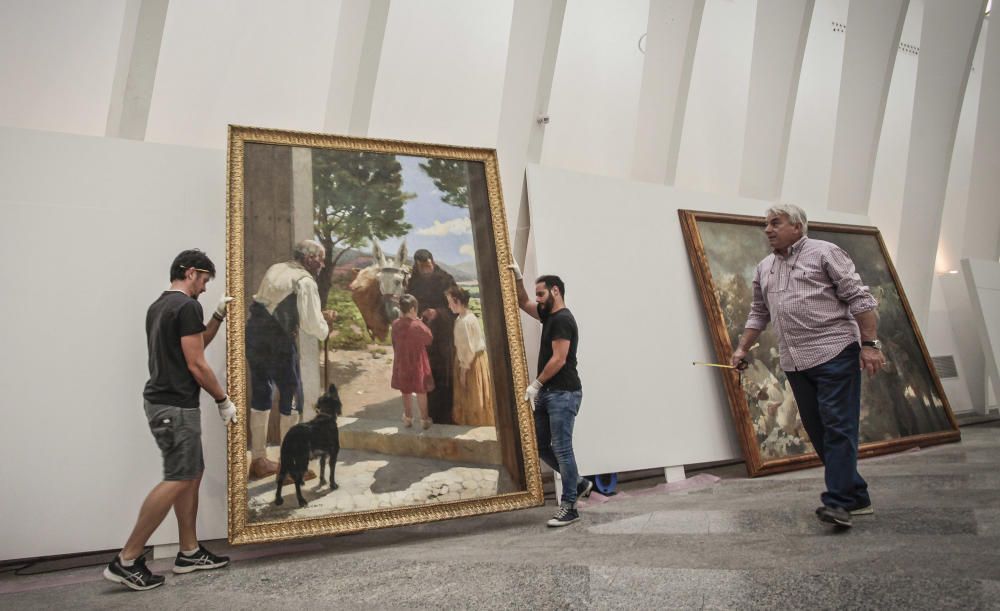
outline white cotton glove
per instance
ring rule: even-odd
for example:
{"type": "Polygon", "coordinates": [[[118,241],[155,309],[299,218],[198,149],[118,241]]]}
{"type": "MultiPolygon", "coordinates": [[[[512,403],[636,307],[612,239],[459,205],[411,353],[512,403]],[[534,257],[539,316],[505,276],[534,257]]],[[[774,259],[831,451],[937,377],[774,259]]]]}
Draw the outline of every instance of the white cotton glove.
{"type": "Polygon", "coordinates": [[[213,316],[221,321],[226,317],[227,311],[227,306],[229,302],[233,301],[233,297],[227,295],[223,295],[220,300],[213,316]]]}
{"type": "Polygon", "coordinates": [[[542,383],[536,378],[526,389],[524,396],[524,400],[527,401],[533,405],[538,394],[542,387],[542,383]]]}
{"type": "Polygon", "coordinates": [[[217,401],[217,405],[220,417],[225,425],[231,423],[235,425],[238,421],[236,407],[227,394],[222,401],[217,401]]]}
{"type": "Polygon", "coordinates": [[[516,261],[514,261],[506,267],[512,271],[516,280],[521,281],[523,278],[522,273],[516,261]]]}

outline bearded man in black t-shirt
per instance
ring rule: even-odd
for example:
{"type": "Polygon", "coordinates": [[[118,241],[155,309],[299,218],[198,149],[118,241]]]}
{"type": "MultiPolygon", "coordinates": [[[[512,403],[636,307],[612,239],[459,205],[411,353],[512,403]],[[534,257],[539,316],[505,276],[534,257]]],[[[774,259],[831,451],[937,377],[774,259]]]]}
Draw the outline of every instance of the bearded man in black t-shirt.
{"type": "Polygon", "coordinates": [[[164,577],[150,572],[142,555],[147,541],[172,507],[177,518],[180,548],[173,567],[174,574],[225,567],[230,559],[212,554],[198,542],[196,531],[198,496],[204,465],[202,452],[199,391],[204,388],[215,400],[222,420],[227,425],[236,423],[236,409],[205,359],[204,350],[216,335],[226,314],[226,306],[232,298],[224,295],[207,326],[203,322],[203,311],[197,299],[215,274],[215,266],[201,250],[188,250],[179,254],[170,267],[171,286],[148,309],[146,319],[149,377],[143,393],[145,414],[152,434],[161,452],[163,461],[163,480],[146,496],[133,530],[122,550],[104,570],[104,578],[136,590],[148,590],[164,584],[164,577]]]}
{"type": "Polygon", "coordinates": [[[538,450],[540,459],[561,476],[561,489],[560,510],[546,523],[551,527],[567,526],[579,520],[576,502],[579,496],[589,496],[593,483],[579,476],[572,444],[573,427],[582,401],[582,386],[577,370],[577,351],[579,336],[576,320],[564,302],[565,284],[558,276],[546,275],[539,277],[535,284],[535,300],[531,299],[524,288],[520,270],[516,263],[509,266],[515,276],[520,308],[543,323],[536,378],[526,389],[524,399],[533,405],[538,450]]]}

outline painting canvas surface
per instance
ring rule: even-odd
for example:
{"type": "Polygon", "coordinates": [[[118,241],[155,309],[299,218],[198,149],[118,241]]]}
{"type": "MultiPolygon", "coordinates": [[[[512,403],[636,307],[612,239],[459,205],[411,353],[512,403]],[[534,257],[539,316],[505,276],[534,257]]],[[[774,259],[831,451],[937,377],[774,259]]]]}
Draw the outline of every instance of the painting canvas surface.
{"type": "MultiPolygon", "coordinates": [[[[829,241],[841,247],[852,257],[861,278],[878,301],[878,333],[887,362],[886,368],[875,377],[863,376],[860,427],[861,452],[889,451],[922,442],[944,441],[957,437],[957,428],[943,392],[876,229],[810,225],[808,238],[829,241]]],[[[685,226],[690,250],[694,247],[693,263],[703,285],[702,291],[720,360],[726,361],[738,342],[750,310],[754,269],[769,252],[762,230],[763,219],[756,221],[743,217],[689,213],[685,226]]],[[[803,428],[789,384],[779,364],[779,347],[770,324],[749,356],[750,367],[741,374],[727,372],[722,375],[731,388],[730,397],[745,446],[759,469],[769,464],[783,467],[815,463],[813,448],[803,428]]]]}
{"type": "Polygon", "coordinates": [[[507,311],[516,306],[512,294],[504,295],[497,252],[506,254],[505,225],[495,184],[495,155],[475,149],[464,157],[429,145],[366,145],[349,139],[334,139],[329,147],[275,144],[266,139],[241,141],[242,207],[230,210],[242,219],[241,270],[239,310],[241,337],[231,337],[233,377],[241,379],[246,429],[239,448],[241,524],[269,525],[320,519],[334,531],[354,530],[378,518],[381,525],[432,519],[454,513],[456,504],[475,514],[491,510],[490,499],[536,503],[531,485],[537,464],[524,459],[523,415],[514,394],[514,369],[523,368],[523,352],[507,311]]]}

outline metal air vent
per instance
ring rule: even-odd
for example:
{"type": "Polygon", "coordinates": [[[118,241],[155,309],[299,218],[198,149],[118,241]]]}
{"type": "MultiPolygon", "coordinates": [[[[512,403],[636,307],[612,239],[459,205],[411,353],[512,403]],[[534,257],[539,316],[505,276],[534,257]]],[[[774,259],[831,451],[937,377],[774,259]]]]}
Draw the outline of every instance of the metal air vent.
{"type": "Polygon", "coordinates": [[[945,355],[943,356],[935,356],[931,357],[935,368],[938,374],[941,379],[952,378],[959,378],[954,357],[951,355],[945,355]]]}

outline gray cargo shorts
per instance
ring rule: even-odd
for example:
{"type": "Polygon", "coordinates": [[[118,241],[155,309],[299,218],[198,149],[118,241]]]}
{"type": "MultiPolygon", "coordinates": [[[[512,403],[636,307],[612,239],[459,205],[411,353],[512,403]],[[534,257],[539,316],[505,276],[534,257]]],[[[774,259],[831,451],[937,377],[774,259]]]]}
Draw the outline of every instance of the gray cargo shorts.
{"type": "Polygon", "coordinates": [[[149,426],[163,457],[164,481],[181,481],[198,479],[204,470],[204,462],[201,441],[200,409],[187,409],[171,405],[154,404],[144,400],[144,406],[149,426]]]}

